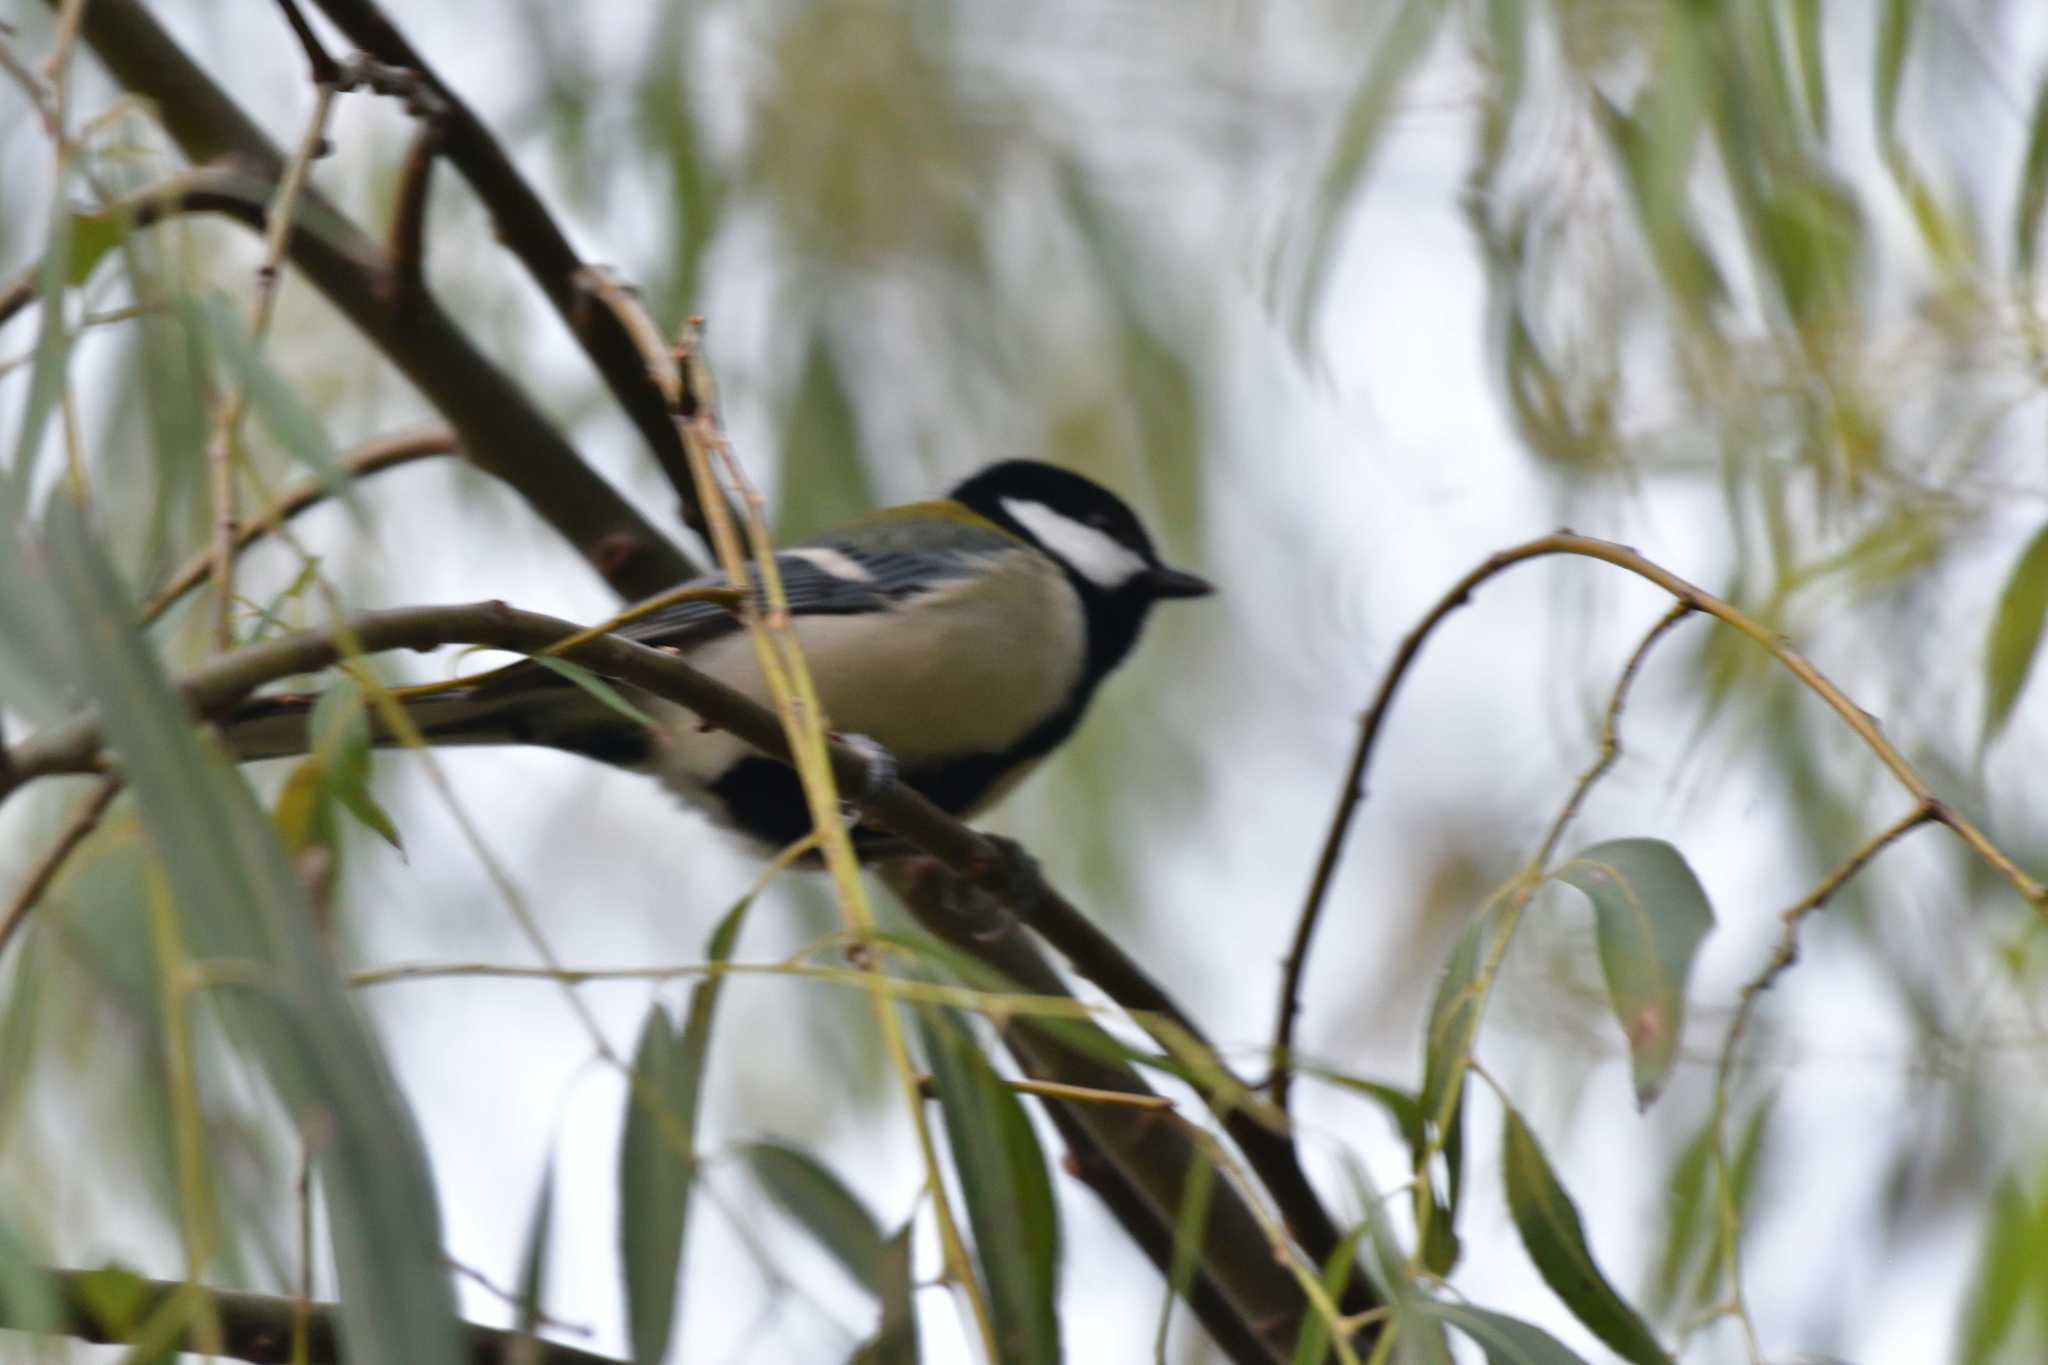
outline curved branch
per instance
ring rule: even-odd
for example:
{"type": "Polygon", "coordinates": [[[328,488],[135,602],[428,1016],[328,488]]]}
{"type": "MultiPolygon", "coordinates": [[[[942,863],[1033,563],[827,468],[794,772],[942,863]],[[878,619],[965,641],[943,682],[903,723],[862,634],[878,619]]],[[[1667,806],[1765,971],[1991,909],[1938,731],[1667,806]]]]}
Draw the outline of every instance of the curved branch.
{"type": "MultiPolygon", "coordinates": [[[[211,1353],[260,1365],[343,1365],[347,1358],[340,1342],[338,1307],[329,1303],[308,1303],[288,1297],[218,1290],[180,1283],[122,1275],[121,1290],[136,1297],[123,1305],[129,1324],[147,1323],[166,1313],[185,1313],[188,1325],[194,1321],[191,1311],[175,1301],[200,1294],[220,1327],[217,1335],[188,1326],[166,1345],[172,1349],[211,1353]],[[295,1332],[304,1325],[304,1353],[294,1354],[295,1332]]],[[[108,1326],[101,1299],[92,1292],[93,1278],[110,1273],[54,1269],[41,1273],[58,1299],[60,1321],[46,1325],[23,1316],[30,1305],[0,1295],[0,1328],[65,1336],[95,1344],[128,1344],[133,1333],[108,1326]]],[[[464,1323],[465,1357],[473,1365],[493,1365],[524,1359],[538,1365],[625,1365],[613,1358],[520,1333],[464,1323]]]]}
{"type": "Polygon", "coordinates": [[[1968,819],[1948,805],[1884,735],[1878,723],[1806,659],[1785,638],[1741,610],[1618,543],[1562,531],[1493,554],[1454,584],[1402,641],[1367,710],[1285,964],[1274,1046],[1273,1097],[1284,1108],[1289,1053],[1309,949],[1355,813],[1366,795],[1365,780],[1371,756],[1393,697],[1428,637],[1486,581],[1521,562],[1557,555],[1592,558],[1625,570],[1666,591],[1682,606],[1711,616],[1755,642],[1832,709],[1934,821],[1947,826],[1980,859],[2007,881],[2036,911],[2048,918],[2048,888],[2025,872],[1968,819]]]}
{"type": "MultiPolygon", "coordinates": [[[[341,468],[349,483],[424,458],[457,453],[460,447],[454,432],[446,428],[430,428],[378,439],[363,446],[342,461],[341,468]]],[[[309,480],[241,523],[230,549],[238,556],[281,524],[331,496],[330,484],[323,480],[309,480]]],[[[211,549],[194,554],[148,599],[139,618],[145,623],[155,620],[182,596],[207,579],[214,556],[211,549]]]]}
{"type": "MultiPolygon", "coordinates": [[[[507,482],[619,591],[630,598],[650,595],[694,575],[690,559],[598,476],[512,379],[482,355],[432,298],[423,293],[400,297],[390,256],[315,191],[303,195],[288,245],[291,262],[399,370],[460,434],[465,453],[477,466],[507,482]]],[[[84,10],[82,34],[122,86],[153,99],[164,127],[192,161],[217,164],[192,173],[197,179],[215,178],[212,197],[172,197],[172,211],[217,211],[260,230],[266,195],[282,171],[283,158],[263,134],[135,0],[96,0],[84,10]],[[239,190],[218,182],[240,175],[239,190]]]]}
{"type": "Polygon", "coordinates": [[[381,61],[415,71],[445,105],[436,115],[440,154],[461,173],[492,215],[497,235],[544,293],[645,440],[676,493],[686,523],[701,533],[707,528],[691,473],[668,403],[648,376],[638,348],[619,320],[606,309],[590,308],[582,283],[590,268],[577,254],[557,222],[487,128],[441,78],[372,0],[316,0],[322,10],[352,41],[381,61]]]}

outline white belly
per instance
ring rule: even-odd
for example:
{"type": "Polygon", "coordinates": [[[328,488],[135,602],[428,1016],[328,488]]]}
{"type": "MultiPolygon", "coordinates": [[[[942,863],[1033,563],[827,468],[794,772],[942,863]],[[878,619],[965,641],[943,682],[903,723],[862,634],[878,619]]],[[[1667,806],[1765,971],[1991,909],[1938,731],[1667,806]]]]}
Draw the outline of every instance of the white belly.
{"type": "MultiPolygon", "coordinates": [[[[1085,624],[1078,596],[1058,568],[1034,553],[1012,553],[988,574],[956,581],[892,611],[859,616],[799,615],[793,624],[832,731],[866,736],[884,746],[905,769],[936,758],[1001,752],[1063,706],[1077,680],[1086,654],[1085,624]]],[[[655,768],[674,789],[691,796],[752,750],[727,733],[705,730],[692,711],[652,698],[644,704],[663,722],[664,744],[655,768]]],[[[737,631],[690,651],[687,661],[707,674],[772,708],[751,635],[737,631]]]]}

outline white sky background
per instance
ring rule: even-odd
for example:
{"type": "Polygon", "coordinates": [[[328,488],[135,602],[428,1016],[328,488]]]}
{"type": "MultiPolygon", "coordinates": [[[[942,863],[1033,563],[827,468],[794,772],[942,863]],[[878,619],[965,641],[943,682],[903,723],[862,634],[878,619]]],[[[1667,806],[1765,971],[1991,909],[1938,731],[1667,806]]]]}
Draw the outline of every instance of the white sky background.
{"type": "MultiPolygon", "coordinates": [[[[1148,30],[1145,6],[1105,10],[1103,71],[1058,67],[1017,77],[1080,125],[1129,118],[1130,135],[1104,142],[1133,227],[1161,270],[1214,272],[1207,523],[1166,534],[1226,590],[1217,600],[1169,607],[1089,719],[1091,729],[1138,728],[1193,755],[1201,782],[1164,829],[1127,801],[1109,838],[1143,850],[1143,902],[1106,918],[1201,1021],[1257,1071],[1287,937],[1363,702],[1395,642],[1450,581],[1493,550],[1554,528],[1563,502],[1509,433],[1485,351],[1485,283],[1456,200],[1469,146],[1463,74],[1442,63],[1412,87],[1343,239],[1317,331],[1318,367],[1304,372],[1267,305],[1267,265],[1279,226],[1301,201],[1357,58],[1215,6],[1213,35],[1148,30]],[[1190,157],[1172,116],[1147,104],[1146,62],[1181,63],[1189,51],[1300,113],[1287,155],[1210,164],[1190,157]],[[1235,42],[1255,28],[1258,55],[1234,70],[1235,42]]],[[[1623,655],[1665,605],[1654,592],[1580,561],[1525,569],[1493,585],[1443,630],[1398,703],[1311,971],[1303,1045],[1338,1065],[1413,1084],[1428,981],[1414,972],[1410,923],[1451,837],[1493,840],[1500,874],[1526,855],[1595,744],[1598,706],[1623,655]]],[[[1768,1000],[1761,1052],[1790,1073],[1748,1283],[1761,1336],[1774,1359],[1817,1349],[1877,1365],[1941,1359],[1974,1256],[1974,1227],[1935,1227],[1889,1266],[1874,1253],[1880,1168],[1902,1111],[1925,1101],[1898,1006],[1818,923],[1799,969],[1768,1000]]],[[[623,1093],[551,986],[436,981],[388,987],[368,999],[429,1139],[453,1256],[509,1285],[544,1163],[553,1152],[557,1201],[550,1314],[596,1328],[596,1349],[621,1350],[613,1168],[623,1093]]],[[[687,963],[752,871],[647,783],[551,755],[494,751],[448,756],[444,766],[568,964],[687,963]]],[[[1689,1063],[1648,1117],[1636,1115],[1617,1031],[1558,997],[1594,981],[1588,915],[1567,895],[1540,897],[1480,1052],[1531,1117],[1583,1209],[1594,1248],[1624,1293],[1642,1290],[1661,1244],[1661,1163],[1705,1108],[1711,1076],[1689,1063]]],[[[1591,803],[1569,845],[1625,835],[1669,837],[1687,852],[1721,916],[1694,981],[1698,1054],[1710,1057],[1735,991],[1768,955],[1777,910],[1804,890],[1769,768],[1690,748],[1690,622],[1650,667],[1625,737],[1628,757],[1591,803]]],[[[919,1174],[899,1108],[846,1105],[848,1092],[887,1083],[846,1035],[867,1025],[859,1000],[802,1008],[810,988],[738,980],[723,1001],[704,1133],[711,1147],[774,1134],[817,1145],[888,1226],[909,1212],[919,1174]]],[[[383,553],[357,585],[360,605],[494,597],[585,620],[610,609],[602,586],[480,479],[436,468],[389,475],[367,491],[383,553]]],[[[352,851],[347,915],[362,961],[529,960],[479,865],[405,758],[379,777],[411,852],[404,863],[366,841],[352,851]]],[[[1146,1358],[1160,1292],[1154,1275],[1074,1183],[1065,1181],[1067,1347],[1077,1363],[1146,1358]]],[[[705,305],[741,457],[769,478],[786,356],[744,236],[714,255],[705,305]]],[[[1522,1255],[1498,1196],[1497,1106],[1477,1095],[1459,1290],[1552,1329],[1593,1361],[1602,1351],[1547,1294],[1522,1255]]],[[[705,1200],[693,1212],[679,1360],[753,1360],[769,1289],[724,1211],[705,1200]]],[[[826,1314],[786,1308],[775,1319],[773,1359],[837,1358],[871,1325],[863,1298],[729,1168],[709,1182],[826,1314]]],[[[268,9],[166,17],[281,141],[295,135],[305,91],[268,9]]],[[[494,31],[490,5],[408,7],[406,31],[492,127],[529,99],[524,45],[494,31]]],[[[1712,490],[1657,484],[1575,519],[1712,588],[1728,564],[1712,490]]],[[[585,362],[508,258],[484,250],[448,270],[503,280],[506,326],[486,344],[527,372],[589,391],[585,362]]],[[[1335,1152],[1359,1151],[1383,1187],[1401,1181],[1405,1159],[1378,1115],[1307,1083],[1298,1092],[1314,1169],[1333,1203],[1354,1214],[1335,1152]]],[[[531,138],[511,147],[588,259],[630,265],[654,202],[577,205],[531,138]]],[[[608,414],[576,431],[592,460],[668,526],[670,497],[625,424],[608,414]]],[[[1914,902],[1941,835],[1924,832],[1885,860],[1895,911],[1938,939],[1948,907],[1914,902]]],[[[1862,695],[1904,745],[1955,746],[1957,703],[1862,695]]],[[[390,136],[394,114],[350,98],[321,185],[360,204],[351,140],[390,136]]],[[[756,908],[741,952],[768,961],[815,937],[823,922],[779,897],[756,908]]],[[[878,400],[870,431],[945,429],[945,414],[919,410],[915,354],[891,354],[909,392],[878,400]]],[[[175,1275],[175,1247],[144,1249],[113,1222],[64,1251],[79,1264],[115,1257],[175,1275]]],[[[617,1050],[628,1053],[651,991],[612,985],[584,991],[617,1050]]],[[[0,132],[5,210],[40,202],[36,138],[0,132]]],[[[734,16],[714,24],[704,74],[746,81],[757,35],[734,16]]],[[[2013,90],[2033,88],[2043,26],[2014,18],[1995,58],[2013,90]]],[[[1051,773],[991,823],[1031,839],[1062,795],[1051,773]]],[[[976,459],[925,472],[909,460],[877,475],[891,498],[928,491],[976,459]]],[[[590,7],[598,45],[637,42],[639,6],[590,7]]],[[[966,1358],[951,1315],[927,1311],[927,1360],[966,1358]]],[[[1736,1333],[1714,1328],[1687,1360],[1736,1360],[1736,1333]]],[[[356,533],[323,512],[305,523],[315,543],[340,544],[356,533]]],[[[1872,782],[1871,829],[1904,809],[1904,796],[1872,782]]],[[[1987,164],[2011,166],[2011,126],[1985,133],[1987,164]]],[[[2023,718],[2005,762],[2032,758],[2041,732],[2023,718]]],[[[736,102],[711,98],[712,123],[738,137],[736,102]]],[[[501,1322],[503,1305],[470,1287],[465,1310],[501,1322]]],[[[320,359],[285,342],[279,364],[302,375],[320,359]]],[[[1438,963],[1455,924],[1421,929],[1438,963]]],[[[1997,580],[1987,577],[1967,608],[1975,623],[1997,580]]],[[[9,431],[18,384],[0,387],[9,431]]]]}

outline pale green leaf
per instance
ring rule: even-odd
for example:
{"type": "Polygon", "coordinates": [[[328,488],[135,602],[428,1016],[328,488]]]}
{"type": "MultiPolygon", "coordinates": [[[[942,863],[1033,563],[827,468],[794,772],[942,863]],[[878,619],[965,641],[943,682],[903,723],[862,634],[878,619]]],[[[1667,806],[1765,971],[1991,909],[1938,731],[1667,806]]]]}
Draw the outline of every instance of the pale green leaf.
{"type": "Polygon", "coordinates": [[[1661,1092],[1675,1061],[1684,1019],[1686,987],[1698,947],[1713,924],[1713,914],[1702,887],[1680,853],[1667,842],[1649,839],[1622,839],[1588,847],[1556,871],[1554,877],[1584,893],[1593,902],[1601,963],[1611,1006],[1629,1043],[1638,1105],[1647,1106],[1661,1092]]]}

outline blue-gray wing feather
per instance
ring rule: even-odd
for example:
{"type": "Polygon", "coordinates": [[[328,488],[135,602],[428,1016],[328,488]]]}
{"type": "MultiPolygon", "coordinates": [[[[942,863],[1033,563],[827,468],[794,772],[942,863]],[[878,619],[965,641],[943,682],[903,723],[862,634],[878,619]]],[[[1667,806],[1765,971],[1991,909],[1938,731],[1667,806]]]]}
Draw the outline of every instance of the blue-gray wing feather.
{"type": "MultiPolygon", "coordinates": [[[[973,573],[992,554],[1018,552],[1019,543],[998,531],[970,527],[933,549],[904,548],[900,535],[878,536],[843,533],[793,546],[776,555],[788,610],[794,615],[863,613],[886,610],[935,587],[973,573]]],[[[621,628],[617,634],[651,646],[686,648],[738,629],[736,615],[716,603],[690,602],[663,609],[621,628]]],[[[684,586],[718,586],[726,582],[722,574],[704,575],[684,586]]]]}

